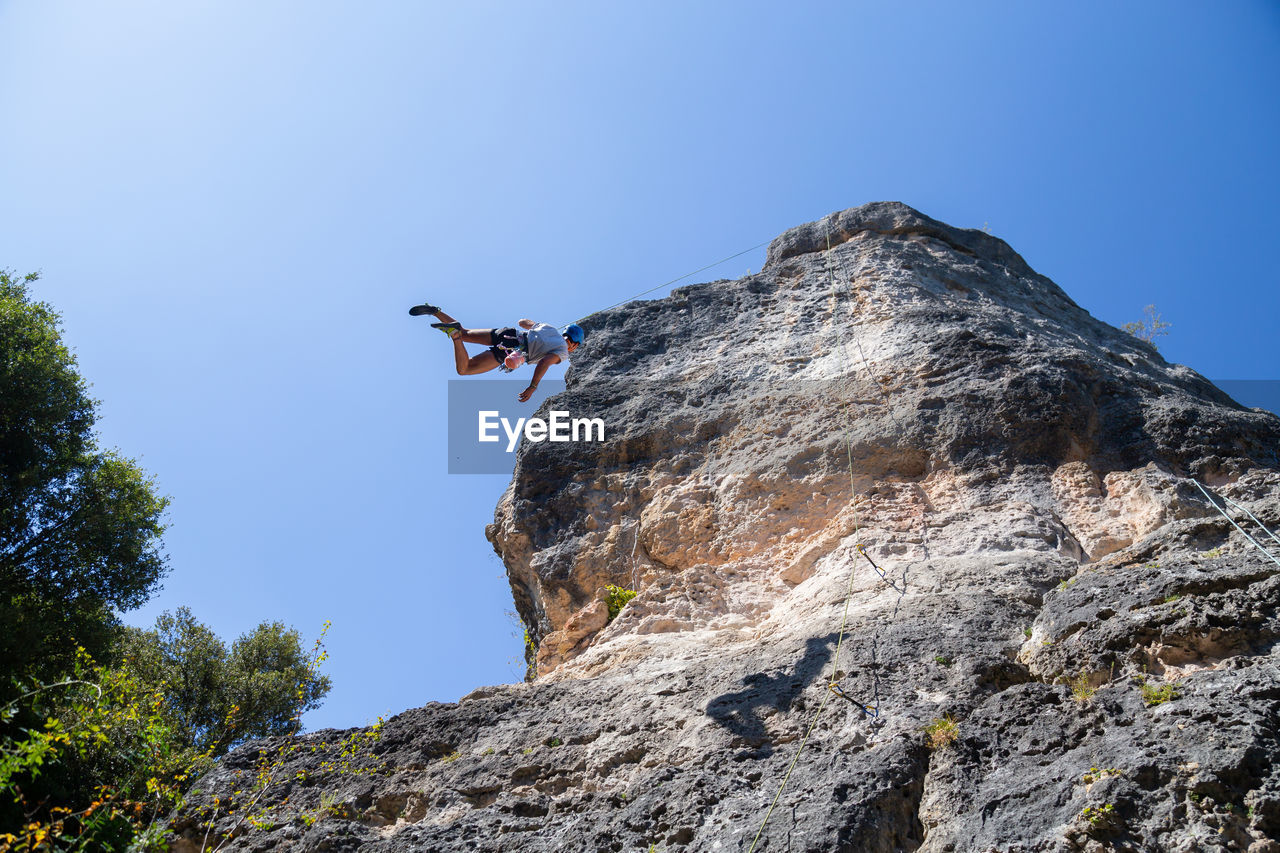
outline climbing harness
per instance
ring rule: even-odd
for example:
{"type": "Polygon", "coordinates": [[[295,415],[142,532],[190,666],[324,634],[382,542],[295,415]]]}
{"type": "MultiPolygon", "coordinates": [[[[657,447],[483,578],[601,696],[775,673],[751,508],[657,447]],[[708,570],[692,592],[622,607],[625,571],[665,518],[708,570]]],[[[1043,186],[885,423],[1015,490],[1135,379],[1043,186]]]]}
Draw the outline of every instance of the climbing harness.
{"type": "MultiPolygon", "coordinates": [[[[1190,480],[1195,484],[1211,505],[1216,510],[1225,518],[1251,543],[1256,547],[1273,562],[1280,566],[1280,560],[1237,523],[1226,511],[1222,506],[1217,503],[1206,488],[1196,480],[1190,480]]],[[[1280,543],[1280,539],[1250,512],[1230,499],[1223,496],[1223,500],[1235,507],[1242,510],[1273,539],[1280,543]]]]}
{"type": "Polygon", "coordinates": [[[524,364],[528,349],[528,332],[517,332],[512,336],[505,336],[493,346],[503,352],[505,356],[500,360],[499,369],[505,373],[510,373],[524,364]]]}

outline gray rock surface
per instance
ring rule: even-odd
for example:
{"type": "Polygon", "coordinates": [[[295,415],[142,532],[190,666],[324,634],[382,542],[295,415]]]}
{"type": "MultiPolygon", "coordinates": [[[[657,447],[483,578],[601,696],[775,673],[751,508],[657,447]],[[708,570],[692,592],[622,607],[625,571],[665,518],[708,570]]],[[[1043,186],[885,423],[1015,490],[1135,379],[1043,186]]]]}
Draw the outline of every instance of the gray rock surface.
{"type": "Polygon", "coordinates": [[[202,783],[177,821],[181,849],[211,848],[227,832],[232,850],[749,851],[859,851],[1280,850],[1280,673],[1275,645],[1280,571],[1202,497],[1192,478],[1252,509],[1273,530],[1280,519],[1280,417],[1241,407],[1192,370],[1165,362],[1154,348],[1093,318],[995,236],[938,223],[902,204],[877,203],[836,214],[778,237],[760,274],[694,286],[591,316],[566,392],[543,406],[606,419],[605,443],[526,444],[487,535],[507,566],[515,601],[533,642],[530,683],[483,688],[455,705],[431,705],[396,716],[375,733],[328,731],[239,749],[202,783]],[[614,621],[605,616],[606,583],[639,591],[614,621]],[[954,740],[941,744],[926,731],[954,722],[954,740]]]}

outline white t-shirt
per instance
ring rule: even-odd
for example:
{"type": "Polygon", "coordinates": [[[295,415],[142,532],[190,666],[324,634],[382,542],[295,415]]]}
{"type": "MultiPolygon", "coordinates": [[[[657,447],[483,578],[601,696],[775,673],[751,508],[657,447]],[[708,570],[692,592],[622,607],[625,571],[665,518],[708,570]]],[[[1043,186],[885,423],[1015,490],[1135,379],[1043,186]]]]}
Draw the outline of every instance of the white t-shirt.
{"type": "Polygon", "coordinates": [[[527,344],[526,363],[535,364],[551,353],[558,355],[562,362],[568,362],[569,353],[565,339],[556,327],[543,323],[537,323],[527,331],[527,344]]]}

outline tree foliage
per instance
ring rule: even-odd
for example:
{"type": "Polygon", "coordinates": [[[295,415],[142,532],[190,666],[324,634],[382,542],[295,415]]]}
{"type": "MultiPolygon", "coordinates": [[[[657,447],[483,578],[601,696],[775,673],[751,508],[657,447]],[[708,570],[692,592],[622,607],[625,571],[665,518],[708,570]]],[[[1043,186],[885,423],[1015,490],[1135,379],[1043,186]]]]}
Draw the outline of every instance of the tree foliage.
{"type": "MultiPolygon", "coordinates": [[[[138,607],[154,592],[168,567],[159,545],[167,499],[157,494],[154,482],[134,461],[98,448],[93,431],[96,406],[76,368],[75,357],[62,341],[59,317],[48,304],[32,300],[29,288],[39,275],[19,277],[0,270],[0,625],[0,675],[54,676],[70,669],[78,645],[97,655],[106,653],[115,638],[115,611],[138,607]]],[[[6,687],[7,678],[0,678],[0,696],[6,687]]]]}
{"type": "Polygon", "coordinates": [[[123,662],[115,667],[98,666],[79,648],[74,669],[64,680],[48,684],[33,683],[0,708],[0,850],[30,851],[45,850],[85,851],[163,848],[167,816],[182,803],[191,782],[210,769],[213,761],[237,743],[259,735],[297,733],[303,712],[318,705],[330,683],[317,669],[326,657],[319,639],[309,656],[303,652],[297,633],[277,623],[264,623],[228,648],[184,609],[160,617],[154,630],[129,629],[123,662]],[[233,696],[253,697],[244,709],[229,700],[233,696]]]}
{"type": "Polygon", "coordinates": [[[121,646],[121,667],[143,683],[163,692],[166,717],[182,747],[218,756],[239,743],[252,738],[289,734],[299,731],[301,714],[318,706],[330,688],[330,680],[316,671],[320,651],[309,657],[297,631],[277,622],[263,623],[237,639],[229,649],[215,633],[197,620],[186,607],[160,615],[153,629],[128,628],[121,646]]]}
{"type": "Polygon", "coordinates": [[[251,738],[299,732],[303,713],[319,705],[330,683],[317,669],[326,656],[319,640],[308,657],[297,632],[277,622],[261,624],[228,647],[185,608],[161,615],[153,629],[125,628],[116,614],[143,604],[169,568],[159,546],[167,500],[134,461],[98,448],[93,431],[97,409],[61,336],[58,314],[29,295],[35,273],[19,278],[0,270],[0,850],[115,850],[148,848],[168,831],[163,818],[180,802],[191,782],[231,747],[251,738]]]}
{"type": "Polygon", "coordinates": [[[178,745],[163,714],[163,696],[123,670],[98,667],[81,649],[73,672],[60,682],[35,685],[0,708],[4,734],[0,748],[0,850],[123,850],[138,834],[139,829],[154,824],[178,804],[191,777],[209,768],[210,756],[198,756],[178,745]]]}

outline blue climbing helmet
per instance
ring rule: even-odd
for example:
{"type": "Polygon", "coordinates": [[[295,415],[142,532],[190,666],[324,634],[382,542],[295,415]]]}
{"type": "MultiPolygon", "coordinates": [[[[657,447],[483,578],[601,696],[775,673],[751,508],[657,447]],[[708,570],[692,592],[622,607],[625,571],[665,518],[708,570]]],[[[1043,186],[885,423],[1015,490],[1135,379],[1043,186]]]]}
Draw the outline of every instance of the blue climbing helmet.
{"type": "Polygon", "coordinates": [[[562,334],[571,341],[575,343],[581,344],[585,338],[585,333],[581,326],[575,323],[567,326],[562,334]]]}

